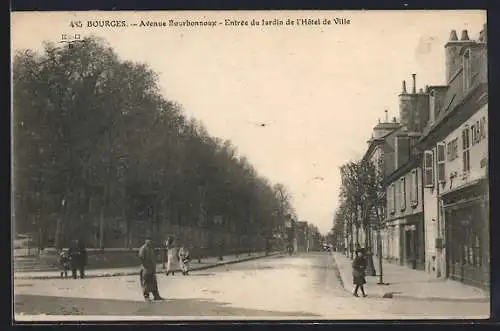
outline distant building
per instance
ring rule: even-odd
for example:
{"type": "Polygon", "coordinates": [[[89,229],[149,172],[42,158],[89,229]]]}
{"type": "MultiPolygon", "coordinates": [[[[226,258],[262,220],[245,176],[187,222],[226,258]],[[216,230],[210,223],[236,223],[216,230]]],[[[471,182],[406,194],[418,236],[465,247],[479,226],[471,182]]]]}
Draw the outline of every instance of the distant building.
{"type": "MultiPolygon", "coordinates": [[[[375,167],[376,171],[380,173],[385,178],[395,170],[395,149],[396,137],[402,126],[394,116],[391,123],[388,117],[388,112],[386,109],[386,117],[384,122],[379,122],[373,129],[372,137],[368,142],[368,148],[363,157],[363,159],[371,162],[375,167]]],[[[360,237],[363,244],[367,235],[368,236],[367,240],[368,248],[371,248],[374,253],[378,255],[378,248],[376,244],[376,233],[372,231],[366,235],[363,230],[360,237]]],[[[386,233],[381,233],[383,237],[386,233]]],[[[387,251],[383,249],[384,252],[387,251]]]]}
{"type": "Polygon", "coordinates": [[[296,242],[296,247],[295,251],[298,252],[306,252],[307,248],[308,223],[303,221],[300,221],[296,223],[296,230],[295,234],[296,242]]]}

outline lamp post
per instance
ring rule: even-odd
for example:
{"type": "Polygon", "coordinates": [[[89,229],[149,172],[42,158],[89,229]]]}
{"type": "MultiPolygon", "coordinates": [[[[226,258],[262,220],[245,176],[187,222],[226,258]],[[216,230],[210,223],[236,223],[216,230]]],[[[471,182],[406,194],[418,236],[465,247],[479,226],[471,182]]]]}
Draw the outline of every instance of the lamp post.
{"type": "Polygon", "coordinates": [[[377,248],[379,267],[379,280],[377,284],[380,285],[388,285],[390,284],[384,282],[383,277],[383,266],[382,241],[381,234],[382,222],[380,219],[380,215],[385,215],[383,214],[383,210],[381,207],[377,207],[377,220],[376,224],[377,238],[377,248]]]}

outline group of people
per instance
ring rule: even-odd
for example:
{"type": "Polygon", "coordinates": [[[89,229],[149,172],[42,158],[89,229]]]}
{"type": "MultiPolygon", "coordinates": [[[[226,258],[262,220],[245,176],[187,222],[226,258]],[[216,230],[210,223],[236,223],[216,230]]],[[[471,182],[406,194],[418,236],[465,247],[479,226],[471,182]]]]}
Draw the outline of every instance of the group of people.
{"type": "MultiPolygon", "coordinates": [[[[139,250],[139,257],[141,261],[140,280],[144,299],[148,301],[150,300],[150,294],[153,294],[153,300],[164,300],[159,293],[156,272],[156,255],[151,239],[146,239],[144,244],[139,250]]],[[[165,243],[164,252],[166,252],[166,276],[170,274],[174,275],[175,271],[175,262],[178,261],[183,275],[188,275],[189,271],[190,254],[188,249],[182,245],[178,250],[176,248],[173,242],[173,238],[169,238],[165,243]]],[[[163,265],[165,268],[165,258],[163,258],[163,265]]]]}
{"type": "MultiPolygon", "coordinates": [[[[144,298],[150,300],[150,294],[153,294],[154,300],[163,300],[159,293],[156,274],[157,258],[151,239],[148,238],[140,248],[138,254],[141,263],[140,276],[140,281],[144,298]]],[[[82,241],[76,240],[72,244],[68,249],[61,249],[59,256],[59,264],[61,268],[60,277],[68,278],[68,270],[71,270],[73,279],[77,279],[78,273],[82,280],[85,276],[85,268],[88,264],[87,253],[82,241]]],[[[174,245],[173,238],[169,238],[166,242],[162,250],[164,254],[162,259],[164,269],[166,261],[166,275],[174,275],[177,265],[177,261],[183,275],[189,275],[190,257],[190,253],[188,248],[182,245],[178,248],[174,245]]]]}
{"type": "Polygon", "coordinates": [[[61,278],[68,278],[68,271],[71,270],[73,279],[77,279],[77,272],[79,272],[80,278],[84,279],[85,275],[85,268],[88,262],[87,257],[87,252],[84,245],[82,241],[75,240],[69,248],[70,249],[62,249],[59,254],[59,263],[61,267],[61,271],[60,274],[61,278]]]}
{"type": "Polygon", "coordinates": [[[177,267],[177,261],[183,275],[188,275],[189,271],[190,255],[189,249],[183,245],[177,248],[174,244],[173,238],[169,237],[165,242],[165,246],[163,250],[163,255],[162,259],[163,265],[163,269],[166,269],[166,275],[175,275],[176,265],[177,267]],[[164,266],[166,261],[166,267],[164,266]]]}

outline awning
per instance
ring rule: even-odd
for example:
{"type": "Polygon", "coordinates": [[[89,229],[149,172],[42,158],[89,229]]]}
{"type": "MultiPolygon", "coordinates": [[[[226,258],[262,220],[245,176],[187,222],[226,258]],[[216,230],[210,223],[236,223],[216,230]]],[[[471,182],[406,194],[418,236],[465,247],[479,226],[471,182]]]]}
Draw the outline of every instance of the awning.
{"type": "Polygon", "coordinates": [[[457,210],[462,209],[473,206],[474,205],[481,204],[485,204],[482,206],[486,206],[486,202],[487,202],[486,196],[481,196],[477,197],[474,197],[466,199],[464,199],[451,203],[448,204],[444,204],[443,206],[445,210],[457,210]]]}
{"type": "Polygon", "coordinates": [[[442,194],[441,197],[445,205],[450,204],[464,200],[472,199],[478,197],[483,197],[487,195],[489,190],[488,184],[489,182],[487,178],[483,178],[471,182],[466,185],[455,188],[449,191],[442,194]]]}

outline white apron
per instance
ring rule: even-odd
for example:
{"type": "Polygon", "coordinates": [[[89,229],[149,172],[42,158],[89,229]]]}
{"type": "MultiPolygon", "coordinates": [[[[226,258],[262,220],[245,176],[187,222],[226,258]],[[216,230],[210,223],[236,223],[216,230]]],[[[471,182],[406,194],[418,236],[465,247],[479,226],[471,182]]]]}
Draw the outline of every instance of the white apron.
{"type": "Polygon", "coordinates": [[[182,249],[182,247],[179,252],[179,262],[182,272],[186,273],[187,272],[189,271],[189,253],[186,249],[182,249]]]}
{"type": "Polygon", "coordinates": [[[174,272],[175,270],[177,259],[176,249],[174,248],[169,248],[167,254],[167,272],[174,272]]]}

